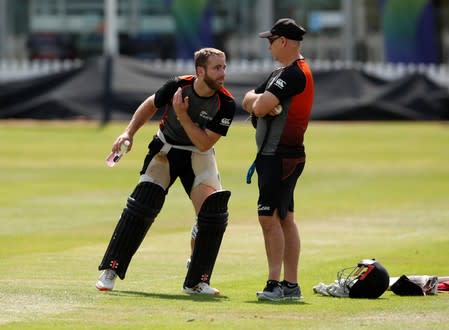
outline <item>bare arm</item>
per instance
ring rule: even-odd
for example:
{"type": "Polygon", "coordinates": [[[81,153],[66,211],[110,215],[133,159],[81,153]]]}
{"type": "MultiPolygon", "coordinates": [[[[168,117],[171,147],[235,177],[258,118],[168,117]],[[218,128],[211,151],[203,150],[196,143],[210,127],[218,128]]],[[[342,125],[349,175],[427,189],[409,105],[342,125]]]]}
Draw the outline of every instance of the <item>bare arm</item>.
{"type": "Polygon", "coordinates": [[[155,96],[153,94],[144,101],[142,102],[133,115],[128,125],[123,133],[117,137],[112,147],[112,151],[117,152],[120,150],[120,145],[126,140],[130,140],[130,146],[128,147],[128,151],[132,149],[133,138],[135,134],[147,121],[153,117],[157,110],[154,101],[155,96]]]}
{"type": "Polygon", "coordinates": [[[207,129],[204,130],[197,126],[191,119],[187,112],[189,104],[189,100],[188,97],[182,99],[182,91],[179,87],[175,94],[174,93],[172,104],[175,111],[180,122],[186,133],[194,145],[201,151],[206,151],[213,147],[219,139],[221,135],[207,129]]]}
{"type": "Polygon", "coordinates": [[[262,117],[268,114],[271,115],[275,115],[277,114],[273,109],[279,104],[279,100],[275,95],[268,91],[261,94],[256,94],[254,90],[251,90],[246,93],[242,102],[242,106],[244,110],[251,114],[252,113],[258,117],[262,117]]]}

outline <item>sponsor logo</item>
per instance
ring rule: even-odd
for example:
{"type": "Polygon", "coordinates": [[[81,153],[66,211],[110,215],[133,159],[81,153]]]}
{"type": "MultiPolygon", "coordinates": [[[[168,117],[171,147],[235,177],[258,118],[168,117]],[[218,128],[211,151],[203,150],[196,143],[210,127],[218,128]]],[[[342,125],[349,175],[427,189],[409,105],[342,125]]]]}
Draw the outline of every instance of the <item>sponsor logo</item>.
{"type": "Polygon", "coordinates": [[[270,211],[270,206],[258,205],[258,211],[270,211]]]}
{"type": "Polygon", "coordinates": [[[204,119],[208,120],[208,121],[212,120],[212,119],[207,112],[203,110],[204,111],[201,111],[199,116],[204,119]]]}
{"type": "Polygon", "coordinates": [[[119,262],[116,260],[112,260],[111,259],[110,264],[111,269],[117,269],[119,265],[119,262]]]}
{"type": "Polygon", "coordinates": [[[230,126],[231,122],[231,119],[227,118],[222,118],[220,124],[224,126],[230,126]]]}
{"type": "Polygon", "coordinates": [[[274,82],[275,83],[273,84],[281,89],[283,89],[285,87],[286,83],[285,81],[279,78],[274,82]]]}

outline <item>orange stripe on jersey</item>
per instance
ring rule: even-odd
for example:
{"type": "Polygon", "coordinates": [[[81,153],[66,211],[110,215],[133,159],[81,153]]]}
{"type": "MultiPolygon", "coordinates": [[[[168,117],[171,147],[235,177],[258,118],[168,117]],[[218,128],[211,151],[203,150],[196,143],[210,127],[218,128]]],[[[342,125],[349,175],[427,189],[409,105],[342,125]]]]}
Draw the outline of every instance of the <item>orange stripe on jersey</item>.
{"type": "Polygon", "coordinates": [[[186,80],[191,81],[195,79],[195,76],[191,75],[181,75],[183,76],[179,76],[177,77],[181,80],[186,80]]]}
{"type": "Polygon", "coordinates": [[[234,98],[230,91],[225,88],[226,87],[221,87],[219,90],[219,92],[233,99],[234,98]]]}
{"type": "Polygon", "coordinates": [[[298,67],[302,70],[306,78],[306,82],[305,89],[299,94],[292,96],[288,114],[284,129],[282,133],[279,145],[282,149],[287,148],[287,149],[301,147],[303,144],[304,137],[308,124],[313,103],[314,95],[314,83],[312,73],[309,66],[305,60],[299,59],[296,63],[298,67]]]}

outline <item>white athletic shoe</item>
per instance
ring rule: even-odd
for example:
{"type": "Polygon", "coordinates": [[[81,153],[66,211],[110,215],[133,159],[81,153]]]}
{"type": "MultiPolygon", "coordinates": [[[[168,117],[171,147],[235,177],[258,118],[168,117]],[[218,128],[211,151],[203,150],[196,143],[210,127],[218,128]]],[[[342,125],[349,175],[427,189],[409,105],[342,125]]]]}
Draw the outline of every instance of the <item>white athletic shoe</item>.
{"type": "Polygon", "coordinates": [[[115,282],[117,275],[115,271],[111,269],[105,269],[107,270],[103,270],[98,279],[96,283],[96,288],[101,291],[109,291],[113,290],[115,282]]]}
{"type": "Polygon", "coordinates": [[[217,296],[220,295],[220,291],[218,289],[211,287],[206,283],[204,282],[200,282],[195,286],[191,288],[185,287],[183,289],[184,293],[191,294],[200,294],[217,296]]]}

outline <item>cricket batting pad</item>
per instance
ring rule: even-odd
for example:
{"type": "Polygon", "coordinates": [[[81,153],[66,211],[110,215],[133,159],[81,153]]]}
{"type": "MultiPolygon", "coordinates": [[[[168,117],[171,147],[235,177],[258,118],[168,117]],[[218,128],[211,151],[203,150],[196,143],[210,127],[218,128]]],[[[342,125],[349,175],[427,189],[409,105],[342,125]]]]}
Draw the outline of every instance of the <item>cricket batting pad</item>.
{"type": "Polygon", "coordinates": [[[221,190],[210,195],[204,202],[198,215],[198,232],[196,237],[195,244],[187,274],[184,283],[184,287],[193,287],[200,282],[204,282],[209,283],[222,240],[228,221],[228,211],[227,204],[231,194],[231,191],[221,190]]]}
{"type": "Polygon", "coordinates": [[[115,229],[102,261],[99,266],[99,270],[108,269],[114,269],[120,278],[124,279],[128,267],[131,259],[137,250],[162,207],[165,199],[165,192],[163,188],[156,184],[149,182],[141,182],[136,187],[127,201],[127,204],[122,213],[119,221],[115,229]]]}

